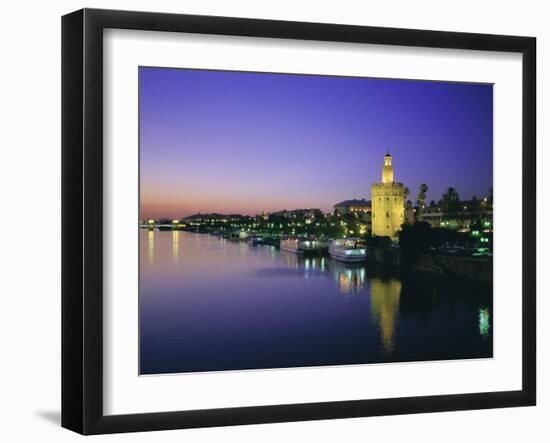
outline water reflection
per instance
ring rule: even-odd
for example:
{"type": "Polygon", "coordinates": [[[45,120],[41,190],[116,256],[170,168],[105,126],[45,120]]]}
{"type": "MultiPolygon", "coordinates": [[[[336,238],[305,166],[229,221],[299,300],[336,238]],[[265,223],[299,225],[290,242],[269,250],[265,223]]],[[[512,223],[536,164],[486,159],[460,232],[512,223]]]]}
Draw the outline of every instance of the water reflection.
{"type": "Polygon", "coordinates": [[[346,295],[351,295],[365,291],[366,273],[366,268],[365,264],[346,264],[323,256],[315,257],[305,257],[286,251],[277,251],[274,247],[272,250],[272,256],[278,255],[288,269],[295,270],[305,278],[318,277],[326,277],[332,275],[340,293],[346,295]]]}
{"type": "Polygon", "coordinates": [[[327,265],[327,259],[324,257],[305,257],[286,251],[280,251],[273,247],[271,248],[272,258],[282,260],[286,267],[295,270],[299,270],[302,275],[306,278],[309,278],[315,276],[319,276],[328,270],[327,265]]]}
{"type": "Polygon", "coordinates": [[[300,261],[303,261],[303,257],[300,257],[296,254],[286,251],[278,251],[274,246],[271,251],[276,257],[277,253],[288,268],[295,269],[300,269],[300,261]]]}
{"type": "Polygon", "coordinates": [[[155,234],[154,230],[149,230],[148,233],[148,253],[149,263],[153,265],[154,259],[154,248],[155,234]]]}
{"type": "Polygon", "coordinates": [[[244,242],[226,240],[212,236],[181,231],[164,232],[142,230],[140,234],[140,371],[147,374],[261,368],[313,366],[492,357],[492,288],[454,282],[414,273],[402,275],[397,271],[368,264],[348,264],[336,261],[327,256],[301,257],[268,245],[251,247],[244,242]]]}
{"type": "Polygon", "coordinates": [[[365,291],[366,273],[366,267],[363,265],[353,265],[332,261],[331,266],[334,271],[334,277],[340,293],[346,295],[353,295],[365,291]]]}
{"type": "Polygon", "coordinates": [[[484,308],[479,310],[479,332],[482,337],[486,339],[489,337],[490,327],[490,314],[488,308],[484,308]]]}
{"type": "Polygon", "coordinates": [[[394,341],[396,325],[399,309],[399,304],[402,286],[401,281],[394,279],[386,281],[376,278],[370,280],[370,288],[371,316],[373,320],[378,326],[382,346],[386,355],[391,354],[394,348],[394,341]]]}
{"type": "Polygon", "coordinates": [[[178,262],[179,252],[179,231],[173,229],[172,234],[172,249],[174,262],[178,262]]]}

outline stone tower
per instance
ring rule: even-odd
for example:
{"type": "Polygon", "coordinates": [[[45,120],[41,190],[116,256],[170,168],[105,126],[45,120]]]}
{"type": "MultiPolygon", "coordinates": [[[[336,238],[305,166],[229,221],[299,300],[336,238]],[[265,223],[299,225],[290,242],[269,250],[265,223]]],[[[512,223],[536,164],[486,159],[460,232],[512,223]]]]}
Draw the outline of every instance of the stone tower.
{"type": "Polygon", "coordinates": [[[404,221],[404,185],[394,181],[394,174],[391,156],[388,151],[384,158],[384,163],[382,169],[382,182],[372,184],[372,231],[373,235],[382,236],[389,236],[395,241],[404,221]]]}

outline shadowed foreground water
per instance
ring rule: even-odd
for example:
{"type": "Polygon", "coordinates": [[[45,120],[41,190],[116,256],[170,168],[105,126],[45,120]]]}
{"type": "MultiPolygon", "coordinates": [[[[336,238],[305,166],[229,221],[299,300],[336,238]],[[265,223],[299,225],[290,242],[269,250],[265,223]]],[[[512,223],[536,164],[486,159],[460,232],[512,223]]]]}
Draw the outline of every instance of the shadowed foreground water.
{"type": "Polygon", "coordinates": [[[417,273],[405,276],[391,270],[370,265],[348,265],[325,258],[301,258],[269,246],[252,247],[243,242],[235,242],[207,235],[179,231],[163,232],[140,230],[140,373],[147,374],[245,369],[477,358],[492,357],[492,287],[485,285],[460,283],[417,273]]]}

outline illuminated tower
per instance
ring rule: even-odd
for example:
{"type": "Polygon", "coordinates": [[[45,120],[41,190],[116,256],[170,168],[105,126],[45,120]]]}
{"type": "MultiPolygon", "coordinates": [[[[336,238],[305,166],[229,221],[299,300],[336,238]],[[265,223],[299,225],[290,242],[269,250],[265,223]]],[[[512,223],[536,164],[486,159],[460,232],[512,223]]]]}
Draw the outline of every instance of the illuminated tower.
{"type": "Polygon", "coordinates": [[[382,170],[382,183],[385,184],[391,184],[394,182],[394,178],[392,162],[392,158],[388,151],[384,157],[384,164],[382,170]]]}
{"type": "Polygon", "coordinates": [[[394,181],[394,175],[391,156],[388,152],[384,157],[384,163],[382,169],[382,182],[372,184],[372,231],[373,235],[382,236],[388,236],[395,240],[404,222],[404,185],[394,181]]]}

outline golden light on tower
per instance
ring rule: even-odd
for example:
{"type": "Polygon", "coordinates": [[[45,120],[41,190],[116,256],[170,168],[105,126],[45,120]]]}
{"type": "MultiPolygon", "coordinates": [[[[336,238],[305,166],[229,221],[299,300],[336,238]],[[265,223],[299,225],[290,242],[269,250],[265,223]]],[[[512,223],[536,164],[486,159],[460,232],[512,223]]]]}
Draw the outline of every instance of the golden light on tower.
{"type": "Polygon", "coordinates": [[[396,241],[397,235],[400,230],[404,220],[405,186],[401,183],[394,182],[394,171],[392,161],[392,157],[388,151],[384,157],[382,169],[382,182],[372,184],[371,192],[372,204],[372,234],[378,236],[387,236],[396,241]]]}
{"type": "Polygon", "coordinates": [[[392,163],[392,158],[388,150],[386,154],[384,157],[384,163],[382,171],[382,183],[387,184],[392,184],[394,181],[394,175],[392,163]]]}

